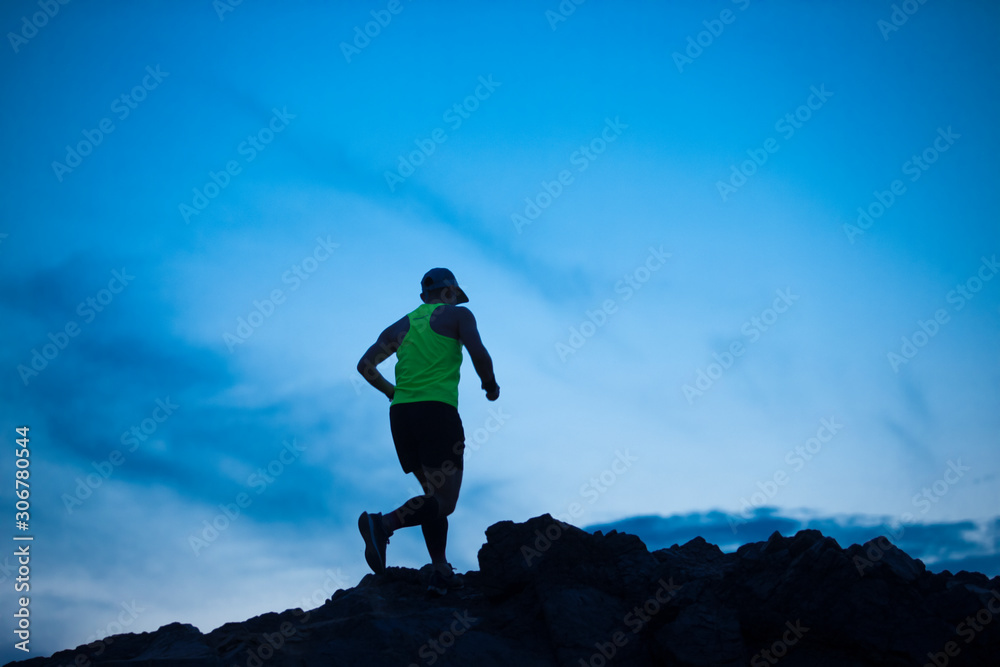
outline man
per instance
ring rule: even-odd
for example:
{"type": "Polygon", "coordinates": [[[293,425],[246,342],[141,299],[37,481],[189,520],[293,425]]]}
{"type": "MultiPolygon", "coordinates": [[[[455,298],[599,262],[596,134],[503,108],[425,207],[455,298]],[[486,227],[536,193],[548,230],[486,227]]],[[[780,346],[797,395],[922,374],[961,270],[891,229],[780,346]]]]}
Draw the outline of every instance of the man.
{"type": "Polygon", "coordinates": [[[413,498],[388,514],[363,512],[359,518],[359,529],[365,542],[365,560],[376,574],[383,574],[386,566],[385,548],[391,535],[400,528],[421,526],[432,565],[428,591],[441,595],[461,582],[446,559],[448,517],[455,509],[463,474],[464,432],[457,408],[459,378],[463,344],[468,350],[488,400],[495,401],[499,395],[491,358],[483,344],[472,311],[459,305],[469,300],[449,269],[435,268],[426,273],[421,282],[423,304],[384,330],[359,361],[358,370],[370,384],[391,399],[390,426],[397,455],[404,472],[415,474],[425,494],[413,498]],[[395,386],[383,377],[376,366],[395,352],[397,356],[395,386]]]}

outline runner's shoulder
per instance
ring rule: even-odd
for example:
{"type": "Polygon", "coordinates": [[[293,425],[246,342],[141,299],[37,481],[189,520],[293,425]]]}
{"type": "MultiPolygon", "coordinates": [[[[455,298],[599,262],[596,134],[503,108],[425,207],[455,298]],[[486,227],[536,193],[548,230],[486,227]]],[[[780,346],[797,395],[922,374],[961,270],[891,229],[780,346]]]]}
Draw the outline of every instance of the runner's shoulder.
{"type": "Polygon", "coordinates": [[[447,314],[454,322],[469,325],[474,325],[476,321],[472,311],[467,307],[463,305],[449,305],[447,305],[448,310],[447,314]]]}
{"type": "Polygon", "coordinates": [[[458,316],[471,315],[471,311],[466,306],[453,304],[441,303],[434,310],[434,315],[457,317],[458,316]]]}
{"type": "Polygon", "coordinates": [[[381,334],[381,338],[386,339],[383,342],[390,340],[395,342],[397,345],[401,342],[402,338],[409,330],[409,316],[403,316],[403,317],[387,327],[381,334]]]}
{"type": "Polygon", "coordinates": [[[475,326],[475,320],[471,311],[463,306],[448,304],[442,304],[439,308],[435,309],[431,322],[432,328],[439,333],[456,339],[460,337],[460,331],[462,327],[475,326]]]}

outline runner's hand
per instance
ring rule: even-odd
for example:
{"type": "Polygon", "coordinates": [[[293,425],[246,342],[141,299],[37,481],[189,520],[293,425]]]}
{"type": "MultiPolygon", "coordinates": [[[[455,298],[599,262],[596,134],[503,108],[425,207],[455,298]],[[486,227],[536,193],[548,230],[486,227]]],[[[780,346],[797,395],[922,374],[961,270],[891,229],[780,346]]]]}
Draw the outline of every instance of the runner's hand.
{"type": "Polygon", "coordinates": [[[495,401],[499,398],[500,390],[499,385],[496,385],[486,392],[486,396],[489,401],[495,401]]]}

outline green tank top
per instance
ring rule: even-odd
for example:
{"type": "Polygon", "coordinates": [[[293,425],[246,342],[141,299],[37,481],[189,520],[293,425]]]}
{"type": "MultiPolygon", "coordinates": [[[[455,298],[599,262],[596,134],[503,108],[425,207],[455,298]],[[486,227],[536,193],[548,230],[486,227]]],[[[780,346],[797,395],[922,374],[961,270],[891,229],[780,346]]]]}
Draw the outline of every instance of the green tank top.
{"type": "Polygon", "coordinates": [[[406,403],[421,401],[440,401],[458,407],[458,387],[462,357],[462,345],[460,341],[434,332],[430,327],[430,316],[435,309],[443,304],[422,304],[408,315],[409,328],[396,352],[397,358],[395,369],[396,388],[391,404],[406,403]]]}

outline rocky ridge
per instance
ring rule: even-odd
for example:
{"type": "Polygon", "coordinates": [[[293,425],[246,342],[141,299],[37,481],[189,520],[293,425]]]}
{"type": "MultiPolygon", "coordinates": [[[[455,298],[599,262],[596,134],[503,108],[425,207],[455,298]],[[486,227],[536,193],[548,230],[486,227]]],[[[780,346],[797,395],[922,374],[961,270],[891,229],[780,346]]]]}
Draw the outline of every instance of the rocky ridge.
{"type": "Polygon", "coordinates": [[[628,665],[729,666],[800,665],[841,667],[879,665],[1000,665],[1000,580],[976,573],[931,573],[884,538],[845,548],[816,531],[802,531],[789,538],[775,533],[765,542],[749,543],[730,555],[700,538],[651,553],[636,536],[616,532],[591,534],[543,515],[523,523],[501,522],[490,527],[478,556],[480,569],[465,574],[465,587],[440,598],[427,598],[423,573],[408,568],[389,568],[384,576],[366,575],[356,587],[338,591],[319,608],[266,614],[204,633],[190,625],[174,623],[149,633],[119,635],[104,641],[12,664],[34,667],[65,665],[176,665],[181,667],[355,665],[580,666],[628,665]]]}

